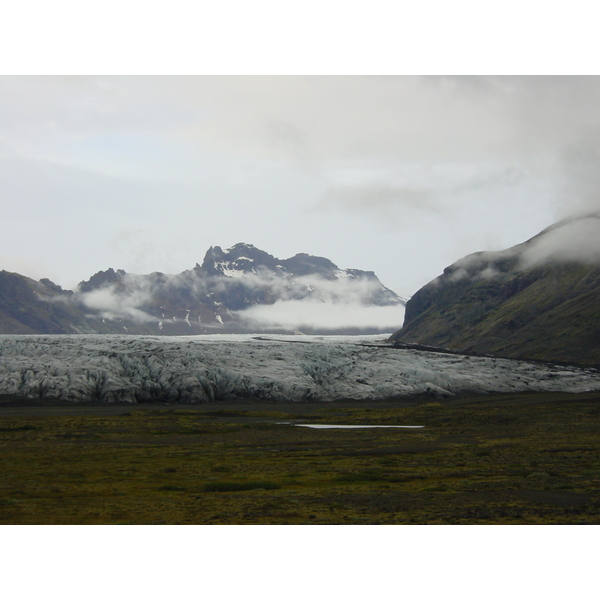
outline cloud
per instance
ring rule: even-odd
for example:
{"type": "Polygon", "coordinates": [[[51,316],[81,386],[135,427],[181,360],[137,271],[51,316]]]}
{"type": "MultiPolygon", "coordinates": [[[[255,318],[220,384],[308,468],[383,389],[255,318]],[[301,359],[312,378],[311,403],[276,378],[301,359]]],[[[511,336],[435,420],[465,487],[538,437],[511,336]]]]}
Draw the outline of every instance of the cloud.
{"type": "Polygon", "coordinates": [[[579,213],[600,210],[600,127],[588,129],[584,136],[567,145],[561,150],[559,158],[559,167],[563,178],[561,203],[559,215],[566,217],[579,213]]]}
{"type": "Polygon", "coordinates": [[[525,167],[512,164],[473,163],[469,165],[447,164],[432,166],[414,165],[403,167],[346,169],[335,176],[350,183],[329,185],[316,205],[316,209],[340,209],[372,214],[397,224],[403,221],[414,220],[418,216],[428,218],[450,217],[463,211],[473,212],[467,207],[474,202],[478,204],[496,202],[499,196],[513,195],[529,182],[531,175],[525,167]]]}
{"type": "Polygon", "coordinates": [[[345,328],[375,328],[392,332],[400,328],[404,318],[404,306],[400,305],[392,306],[366,306],[356,303],[345,303],[325,302],[317,300],[283,300],[270,305],[257,305],[243,311],[235,312],[241,323],[250,326],[256,326],[264,328],[271,328],[337,330],[345,328]]]}
{"type": "Polygon", "coordinates": [[[141,288],[135,289],[130,288],[120,292],[115,284],[87,292],[77,294],[74,300],[81,302],[86,307],[99,312],[102,318],[111,320],[124,318],[133,320],[140,323],[149,322],[157,322],[157,319],[143,311],[140,307],[148,303],[152,300],[152,293],[148,286],[144,286],[146,289],[141,288]]]}
{"type": "MultiPolygon", "coordinates": [[[[297,276],[292,278],[278,276],[267,270],[261,270],[256,273],[247,273],[240,280],[223,277],[213,279],[212,284],[217,284],[219,291],[224,291],[240,282],[245,286],[251,289],[260,290],[285,301],[308,297],[323,302],[329,302],[367,306],[373,303],[375,298],[382,293],[382,285],[376,278],[349,278],[327,279],[318,275],[297,276]]],[[[378,297],[377,301],[382,301],[378,297]]]]}
{"type": "Polygon", "coordinates": [[[334,206],[363,211],[365,210],[378,212],[384,215],[410,209],[433,211],[438,211],[440,207],[439,203],[435,201],[433,191],[429,189],[397,186],[382,182],[380,183],[356,186],[334,187],[327,190],[321,201],[321,206],[327,207],[334,206]]]}
{"type": "Polygon", "coordinates": [[[522,255],[520,267],[524,269],[552,262],[576,262],[586,264],[600,264],[600,214],[588,217],[572,220],[550,229],[535,239],[527,246],[522,255]]]}
{"type": "Polygon", "coordinates": [[[491,160],[539,150],[561,148],[583,137],[595,126],[600,126],[597,106],[600,95],[600,79],[596,77],[458,77],[364,76],[314,77],[245,76],[244,77],[5,77],[0,80],[2,103],[0,128],[11,143],[34,144],[52,137],[57,140],[108,133],[155,134],[166,140],[188,140],[207,150],[232,152],[252,157],[317,161],[366,160],[457,161],[491,160]]]}
{"type": "MultiPolygon", "coordinates": [[[[570,262],[593,265],[600,265],[600,213],[566,220],[550,227],[526,242],[504,250],[495,252],[478,252],[467,256],[454,263],[445,273],[451,282],[466,280],[475,282],[485,279],[505,278],[515,273],[539,266],[555,263],[566,263],[570,262]]],[[[433,281],[439,283],[440,277],[433,281]]]]}

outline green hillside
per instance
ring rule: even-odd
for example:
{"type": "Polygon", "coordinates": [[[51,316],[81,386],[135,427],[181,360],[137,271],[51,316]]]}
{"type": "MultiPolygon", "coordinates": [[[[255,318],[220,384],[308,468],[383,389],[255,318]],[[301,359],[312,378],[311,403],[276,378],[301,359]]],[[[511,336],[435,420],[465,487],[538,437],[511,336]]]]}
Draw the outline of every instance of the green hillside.
{"type": "Polygon", "coordinates": [[[520,256],[527,247],[527,243],[503,252],[472,255],[445,270],[444,274],[417,292],[407,303],[404,327],[392,336],[392,340],[442,347],[457,351],[491,354],[510,358],[533,359],[595,365],[600,365],[600,266],[572,261],[553,261],[526,269],[521,268],[520,256]],[[483,276],[492,268],[493,275],[483,276]]]}

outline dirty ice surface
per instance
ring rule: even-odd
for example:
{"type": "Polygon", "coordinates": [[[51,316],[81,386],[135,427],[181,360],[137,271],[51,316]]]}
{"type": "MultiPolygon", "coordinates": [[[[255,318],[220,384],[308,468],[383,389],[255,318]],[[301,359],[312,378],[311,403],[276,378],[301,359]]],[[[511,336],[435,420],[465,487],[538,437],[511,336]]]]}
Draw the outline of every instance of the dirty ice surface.
{"type": "Polygon", "coordinates": [[[421,394],[442,397],[465,393],[544,391],[580,392],[600,389],[600,375],[597,371],[503,359],[436,353],[413,349],[395,349],[385,344],[386,335],[370,336],[244,335],[232,334],[182,337],[164,337],[121,335],[0,335],[0,393],[40,398],[49,397],[72,401],[190,403],[243,399],[281,401],[382,400],[421,394]]]}

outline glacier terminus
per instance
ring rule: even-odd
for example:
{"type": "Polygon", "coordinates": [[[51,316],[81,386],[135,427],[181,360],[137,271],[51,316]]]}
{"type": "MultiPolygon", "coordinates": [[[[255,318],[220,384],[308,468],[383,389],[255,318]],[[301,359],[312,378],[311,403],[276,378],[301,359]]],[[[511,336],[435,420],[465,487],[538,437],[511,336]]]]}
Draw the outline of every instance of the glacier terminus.
{"type": "Polygon", "coordinates": [[[600,390],[600,374],[597,370],[551,364],[395,347],[386,342],[387,335],[341,336],[223,334],[185,337],[113,335],[0,335],[0,393],[24,397],[78,402],[185,403],[255,400],[286,402],[353,400],[358,401],[390,400],[425,395],[440,398],[462,395],[519,392],[580,392],[600,390]]]}

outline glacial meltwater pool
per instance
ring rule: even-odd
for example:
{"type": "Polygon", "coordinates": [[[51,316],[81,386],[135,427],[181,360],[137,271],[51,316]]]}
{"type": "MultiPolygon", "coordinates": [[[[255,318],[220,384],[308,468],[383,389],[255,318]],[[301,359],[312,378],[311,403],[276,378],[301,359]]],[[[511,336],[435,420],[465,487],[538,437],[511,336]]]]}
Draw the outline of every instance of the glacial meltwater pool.
{"type": "Polygon", "coordinates": [[[425,426],[411,426],[389,425],[346,425],[324,424],[295,424],[295,426],[301,427],[305,427],[317,429],[352,429],[375,428],[407,428],[411,429],[416,428],[422,428],[425,426]]]}

